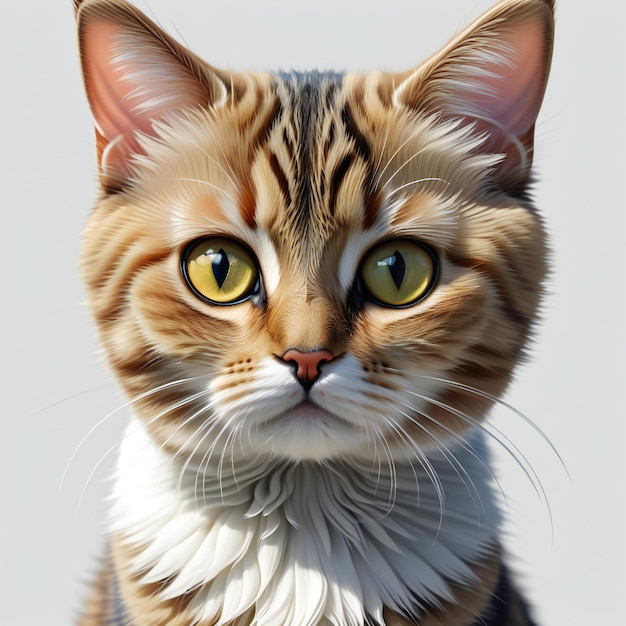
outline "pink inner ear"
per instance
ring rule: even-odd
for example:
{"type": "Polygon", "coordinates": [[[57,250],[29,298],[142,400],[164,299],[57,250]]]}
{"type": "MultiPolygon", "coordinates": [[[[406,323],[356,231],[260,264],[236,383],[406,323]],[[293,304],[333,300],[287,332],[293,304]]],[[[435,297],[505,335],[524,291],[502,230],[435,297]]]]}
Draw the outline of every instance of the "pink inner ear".
{"type": "Polygon", "coordinates": [[[135,130],[146,131],[149,126],[149,118],[140,115],[136,109],[136,104],[131,96],[132,84],[128,79],[124,81],[124,74],[130,69],[120,63],[114,63],[114,57],[120,52],[115,50],[116,37],[119,37],[119,26],[104,22],[88,25],[89,32],[85,33],[83,53],[87,82],[87,90],[95,121],[101,134],[110,141],[121,135],[129,138],[135,130]]]}
{"type": "Polygon", "coordinates": [[[537,115],[545,81],[546,52],[543,25],[540,21],[532,21],[517,25],[505,42],[510,49],[505,63],[490,62],[484,69],[491,74],[476,81],[489,90],[489,94],[470,92],[465,97],[506,132],[519,138],[533,126],[537,115]]]}
{"type": "Polygon", "coordinates": [[[455,69],[455,61],[451,60],[447,69],[449,77],[444,78],[447,87],[440,91],[438,96],[442,109],[453,117],[459,117],[475,125],[476,132],[485,132],[485,141],[480,148],[486,152],[504,155],[494,174],[505,188],[514,189],[522,186],[527,179],[533,157],[534,127],[541,103],[547,77],[551,41],[546,20],[539,16],[518,22],[496,34],[483,34],[483,42],[466,41],[468,55],[455,69]]]}
{"type": "Polygon", "coordinates": [[[82,6],[78,16],[81,56],[87,92],[97,131],[101,171],[106,178],[120,180],[128,177],[131,154],[139,152],[138,133],[154,134],[153,120],[165,118],[187,107],[208,106],[210,99],[209,90],[201,78],[202,68],[194,66],[187,52],[129,5],[113,3],[89,3],[82,6]]]}

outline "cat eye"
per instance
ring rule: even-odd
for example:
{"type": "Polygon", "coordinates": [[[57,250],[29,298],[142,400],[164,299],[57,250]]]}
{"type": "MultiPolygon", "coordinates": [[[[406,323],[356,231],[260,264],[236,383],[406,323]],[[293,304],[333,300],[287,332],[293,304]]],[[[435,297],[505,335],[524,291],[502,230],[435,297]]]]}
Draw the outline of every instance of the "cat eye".
{"type": "Polygon", "coordinates": [[[259,289],[259,272],[255,257],[243,244],[227,238],[219,237],[210,237],[191,243],[183,254],[181,267],[184,278],[195,295],[213,304],[228,305],[240,303],[248,299],[259,289]]]}
{"type": "Polygon", "coordinates": [[[376,246],[369,251],[361,263],[359,277],[361,285],[369,295],[369,299],[382,306],[399,308],[413,305],[428,295],[434,286],[438,276],[438,261],[434,252],[426,245],[412,241],[399,239],[385,242],[376,246]]]}

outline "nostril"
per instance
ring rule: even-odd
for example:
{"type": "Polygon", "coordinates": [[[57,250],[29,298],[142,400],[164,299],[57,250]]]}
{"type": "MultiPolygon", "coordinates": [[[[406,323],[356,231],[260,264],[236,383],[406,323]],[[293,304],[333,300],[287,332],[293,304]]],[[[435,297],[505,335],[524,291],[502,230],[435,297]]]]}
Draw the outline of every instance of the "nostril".
{"type": "Polygon", "coordinates": [[[325,349],[305,352],[295,349],[290,349],[283,354],[282,359],[287,362],[295,362],[297,366],[296,376],[301,384],[308,390],[319,375],[319,367],[321,363],[331,361],[334,357],[331,351],[325,349]]]}

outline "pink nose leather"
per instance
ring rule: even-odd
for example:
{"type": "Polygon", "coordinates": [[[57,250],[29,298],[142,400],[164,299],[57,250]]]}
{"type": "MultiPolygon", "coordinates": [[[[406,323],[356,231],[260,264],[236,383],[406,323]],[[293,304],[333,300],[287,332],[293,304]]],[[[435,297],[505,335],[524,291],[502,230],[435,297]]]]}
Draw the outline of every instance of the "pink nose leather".
{"type": "Polygon", "coordinates": [[[296,349],[291,349],[284,353],[282,359],[287,362],[294,361],[297,365],[296,377],[298,378],[302,385],[309,389],[319,374],[319,367],[320,363],[330,361],[334,358],[332,353],[328,350],[318,350],[310,352],[302,352],[296,349]]]}

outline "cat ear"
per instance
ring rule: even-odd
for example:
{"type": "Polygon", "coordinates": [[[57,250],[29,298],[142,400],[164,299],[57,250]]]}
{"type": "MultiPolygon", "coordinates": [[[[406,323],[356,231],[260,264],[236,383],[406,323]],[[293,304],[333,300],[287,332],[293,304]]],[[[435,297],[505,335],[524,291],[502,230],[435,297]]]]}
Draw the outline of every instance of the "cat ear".
{"type": "Polygon", "coordinates": [[[186,108],[217,106],[227,98],[226,82],[211,68],[181,46],[135,8],[122,0],[75,0],[81,62],[88,99],[94,117],[101,181],[105,188],[121,187],[129,177],[132,154],[142,153],[137,134],[154,135],[153,122],[167,117],[186,108]]]}
{"type": "Polygon", "coordinates": [[[503,159],[497,167],[496,176],[500,185],[508,191],[521,191],[527,182],[532,162],[535,124],[547,82],[551,58],[554,27],[553,0],[504,0],[480,18],[422,66],[405,76],[394,92],[394,103],[425,113],[438,113],[449,119],[460,119],[463,124],[473,124],[477,132],[486,134],[479,151],[503,154],[503,159]]]}

